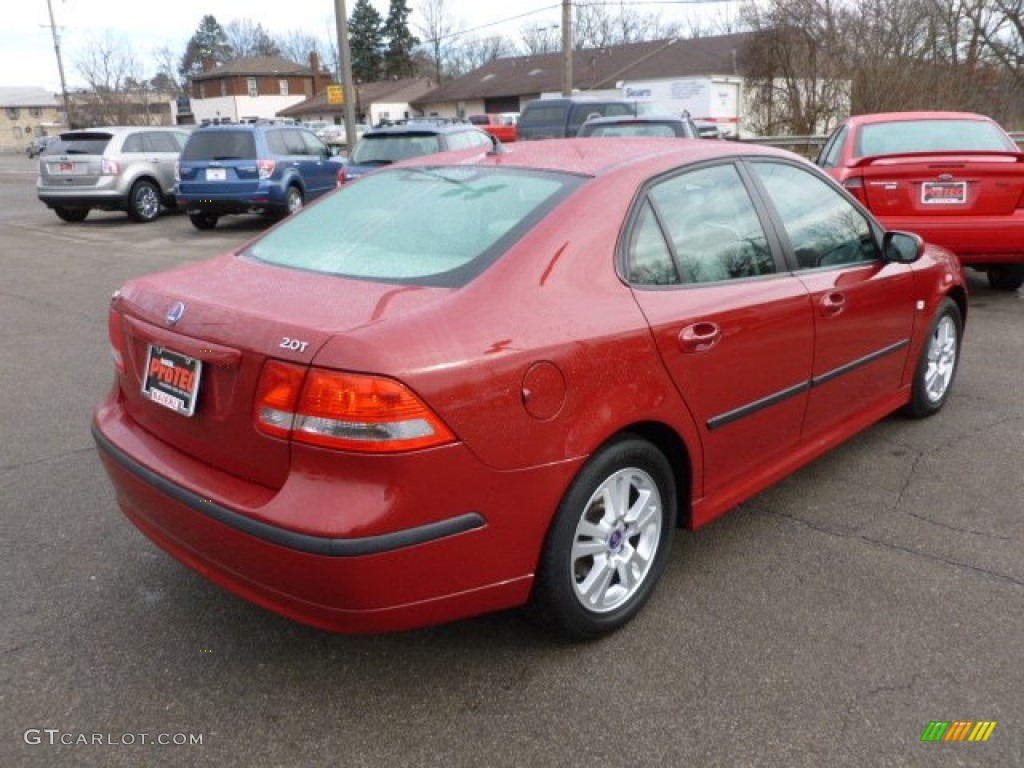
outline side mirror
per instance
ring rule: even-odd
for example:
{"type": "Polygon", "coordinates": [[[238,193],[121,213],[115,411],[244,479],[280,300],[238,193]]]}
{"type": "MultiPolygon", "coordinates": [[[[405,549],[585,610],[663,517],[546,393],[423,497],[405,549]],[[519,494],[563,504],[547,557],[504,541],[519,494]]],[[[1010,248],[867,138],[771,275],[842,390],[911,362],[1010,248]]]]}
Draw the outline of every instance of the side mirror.
{"type": "Polygon", "coordinates": [[[918,234],[896,231],[885,232],[882,244],[883,258],[887,261],[897,263],[909,264],[918,260],[922,254],[924,242],[918,234]]]}

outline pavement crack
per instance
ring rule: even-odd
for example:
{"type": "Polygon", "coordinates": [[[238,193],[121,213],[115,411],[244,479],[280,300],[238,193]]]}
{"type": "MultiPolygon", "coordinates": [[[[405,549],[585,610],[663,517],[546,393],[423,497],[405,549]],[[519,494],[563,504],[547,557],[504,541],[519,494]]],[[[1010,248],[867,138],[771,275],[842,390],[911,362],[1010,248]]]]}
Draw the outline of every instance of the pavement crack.
{"type": "Polygon", "coordinates": [[[911,549],[907,547],[870,537],[858,532],[845,532],[812,523],[802,518],[769,509],[768,514],[783,518],[820,533],[840,538],[858,539],[867,543],[926,559],[987,576],[992,579],[1020,587],[1024,587],[1024,581],[1005,574],[932,553],[911,549]]]}
{"type": "Polygon", "coordinates": [[[1010,536],[1003,536],[975,530],[937,521],[923,515],[912,512],[906,512],[909,516],[922,521],[941,528],[959,533],[982,537],[998,541],[1017,542],[1020,540],[1010,536]]]}
{"type": "Polygon", "coordinates": [[[89,447],[67,451],[52,455],[28,460],[16,464],[4,465],[0,465],[0,473],[5,473],[14,472],[29,467],[47,463],[53,461],[58,461],[70,457],[86,453],[91,453],[95,451],[95,447],[89,447]]]}

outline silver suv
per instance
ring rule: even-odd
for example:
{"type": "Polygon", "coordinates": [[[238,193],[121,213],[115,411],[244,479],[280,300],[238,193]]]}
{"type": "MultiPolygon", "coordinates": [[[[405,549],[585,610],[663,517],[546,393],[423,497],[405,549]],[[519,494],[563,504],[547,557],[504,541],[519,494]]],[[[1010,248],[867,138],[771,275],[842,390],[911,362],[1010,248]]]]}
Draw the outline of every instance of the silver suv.
{"type": "Polygon", "coordinates": [[[38,198],[66,222],[79,222],[85,219],[90,209],[125,210],[135,221],[148,222],[157,218],[163,205],[173,206],[175,193],[175,162],[188,137],[188,132],[170,127],[105,127],[64,132],[53,138],[40,157],[37,190],[38,198]]]}

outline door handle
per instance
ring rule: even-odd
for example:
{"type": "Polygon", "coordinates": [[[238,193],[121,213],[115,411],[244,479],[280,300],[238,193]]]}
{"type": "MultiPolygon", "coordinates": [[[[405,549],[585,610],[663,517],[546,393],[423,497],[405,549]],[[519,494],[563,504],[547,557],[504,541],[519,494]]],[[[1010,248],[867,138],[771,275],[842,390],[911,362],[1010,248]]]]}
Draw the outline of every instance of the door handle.
{"type": "Polygon", "coordinates": [[[821,314],[826,317],[830,317],[838,315],[845,309],[846,301],[845,293],[834,291],[825,294],[819,301],[819,310],[821,314]]]}
{"type": "Polygon", "coordinates": [[[678,337],[680,347],[684,353],[694,353],[707,351],[715,347],[722,337],[721,329],[716,323],[703,321],[684,327],[678,337]]]}

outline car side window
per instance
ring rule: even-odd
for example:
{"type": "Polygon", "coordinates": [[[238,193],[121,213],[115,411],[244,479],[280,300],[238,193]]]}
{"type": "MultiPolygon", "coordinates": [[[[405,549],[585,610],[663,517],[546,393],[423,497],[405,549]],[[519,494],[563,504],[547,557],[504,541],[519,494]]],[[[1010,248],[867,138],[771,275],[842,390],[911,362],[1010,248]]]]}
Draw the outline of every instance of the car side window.
{"type": "Polygon", "coordinates": [[[176,153],[180,152],[180,148],[172,134],[168,132],[160,131],[155,131],[144,133],[146,150],[161,153],[176,153]]]}
{"type": "Polygon", "coordinates": [[[283,131],[268,131],[266,137],[268,146],[271,152],[276,155],[285,155],[290,154],[287,144],[285,140],[283,131]]]}
{"type": "Polygon", "coordinates": [[[127,136],[122,146],[122,153],[141,153],[145,151],[144,142],[144,134],[140,133],[134,133],[127,136]]]}
{"type": "Polygon", "coordinates": [[[471,146],[469,134],[468,132],[453,132],[446,135],[446,148],[449,150],[465,149],[471,146]]]}
{"type": "Polygon", "coordinates": [[[317,156],[323,156],[329,154],[327,147],[322,141],[313,134],[305,131],[300,131],[299,133],[303,140],[306,148],[306,154],[317,156]]]}
{"type": "Polygon", "coordinates": [[[747,189],[735,166],[729,163],[709,167],[681,174],[658,184],[650,190],[649,196],[674,251],[683,283],[704,283],[767,275],[776,272],[775,261],[765,233],[747,189]]]}
{"type": "Polygon", "coordinates": [[[676,285],[681,282],[673,257],[649,200],[645,200],[639,212],[631,234],[628,253],[628,273],[627,278],[632,284],[647,285],[676,285]]]}
{"type": "Polygon", "coordinates": [[[823,149],[818,159],[818,164],[822,167],[829,168],[838,166],[844,145],[849,131],[848,126],[844,125],[834,134],[823,149]]]}
{"type": "Polygon", "coordinates": [[[295,155],[304,155],[308,154],[306,145],[300,131],[288,129],[283,131],[285,145],[287,149],[286,154],[295,155]]]}
{"type": "Polygon", "coordinates": [[[878,258],[878,250],[869,221],[849,200],[810,170],[785,163],[758,160],[751,163],[767,192],[781,220],[794,252],[798,269],[811,269],[869,262],[878,258]]]}

